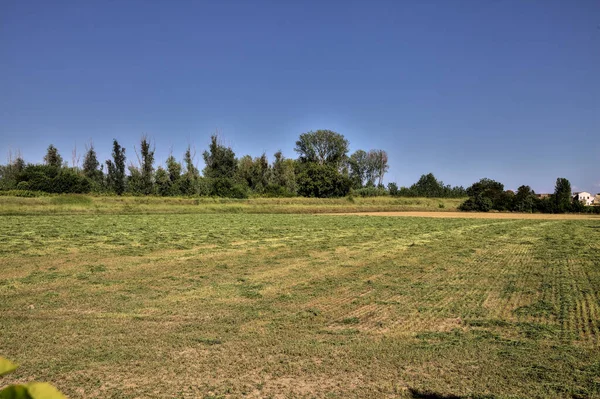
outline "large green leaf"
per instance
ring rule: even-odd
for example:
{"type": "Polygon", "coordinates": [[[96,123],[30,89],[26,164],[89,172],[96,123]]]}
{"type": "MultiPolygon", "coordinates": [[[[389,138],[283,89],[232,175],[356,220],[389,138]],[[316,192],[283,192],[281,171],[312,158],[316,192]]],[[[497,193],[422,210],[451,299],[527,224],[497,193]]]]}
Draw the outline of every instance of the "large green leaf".
{"type": "Polygon", "coordinates": [[[0,357],[0,376],[9,373],[13,371],[18,367],[17,365],[2,357],[0,357]]]}
{"type": "Polygon", "coordinates": [[[55,388],[55,387],[48,383],[39,383],[35,382],[26,384],[25,385],[31,399],[66,399],[66,397],[55,388]]]}
{"type": "Polygon", "coordinates": [[[67,398],[54,387],[47,383],[35,383],[31,383],[20,385],[12,385],[5,388],[0,391],[0,399],[65,399],[67,398]]]}
{"type": "Polygon", "coordinates": [[[0,399],[31,399],[31,398],[25,385],[12,385],[5,388],[0,391],[0,399]]]}

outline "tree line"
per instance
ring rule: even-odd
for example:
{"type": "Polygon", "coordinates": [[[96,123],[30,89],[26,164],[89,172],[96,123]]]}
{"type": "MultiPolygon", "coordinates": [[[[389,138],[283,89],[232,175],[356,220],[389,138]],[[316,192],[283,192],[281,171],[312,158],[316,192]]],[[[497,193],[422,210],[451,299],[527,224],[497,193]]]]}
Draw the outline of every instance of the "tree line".
{"type": "Polygon", "coordinates": [[[548,195],[538,196],[530,186],[522,185],[514,192],[510,190],[505,190],[502,183],[487,178],[483,178],[465,190],[469,198],[458,207],[462,211],[478,211],[487,212],[492,210],[531,213],[600,213],[600,206],[587,206],[572,196],[571,185],[567,178],[557,178],[554,193],[548,195]]]}
{"type": "Polygon", "coordinates": [[[209,146],[201,155],[205,165],[201,171],[197,166],[195,149],[188,145],[180,162],[171,152],[163,165],[155,165],[155,148],[148,136],[142,136],[139,145],[133,148],[134,158],[128,162],[126,150],[115,138],[112,143],[112,157],[103,163],[99,161],[93,142],[87,145],[82,164],[73,150],[71,166],[67,163],[54,145],[48,147],[42,164],[26,163],[21,156],[11,157],[6,165],[0,165],[0,190],[24,190],[54,193],[84,193],[173,196],[214,196],[246,199],[250,195],[281,197],[298,196],[326,198],[353,195],[365,197],[386,195],[402,197],[468,198],[459,208],[465,211],[507,211],[552,213],[585,211],[592,208],[571,199],[571,186],[567,179],[561,178],[557,180],[555,193],[545,198],[539,198],[529,186],[520,186],[516,193],[505,189],[503,184],[487,178],[482,179],[468,188],[446,185],[431,173],[422,175],[418,181],[409,187],[399,187],[393,181],[384,186],[384,177],[389,168],[387,152],[380,149],[358,150],[349,155],[349,142],[343,135],[329,130],[317,130],[301,134],[295,144],[296,159],[285,158],[280,150],[274,154],[274,159],[271,163],[265,153],[258,157],[247,155],[238,158],[231,147],[224,145],[217,134],[211,136],[209,146]]]}
{"type": "Polygon", "coordinates": [[[328,130],[318,130],[301,134],[296,142],[295,151],[298,155],[297,159],[286,159],[280,151],[276,152],[272,164],[265,153],[258,157],[247,155],[238,158],[232,149],[221,142],[217,134],[211,136],[208,149],[201,154],[205,165],[201,172],[197,166],[195,150],[189,144],[180,162],[171,152],[163,165],[155,165],[155,148],[148,136],[142,136],[139,145],[133,148],[134,157],[114,138],[112,145],[112,158],[100,163],[93,143],[88,144],[81,166],[74,151],[72,165],[67,163],[54,145],[48,147],[42,164],[26,163],[21,156],[9,157],[9,163],[0,166],[0,190],[25,190],[55,193],[93,193],[175,196],[216,196],[238,198],[245,198],[249,195],[282,196],[335,197],[348,195],[350,191],[366,188],[382,188],[384,176],[388,169],[388,157],[384,150],[375,149],[367,151],[359,150],[349,155],[349,143],[341,134],[328,130]]]}

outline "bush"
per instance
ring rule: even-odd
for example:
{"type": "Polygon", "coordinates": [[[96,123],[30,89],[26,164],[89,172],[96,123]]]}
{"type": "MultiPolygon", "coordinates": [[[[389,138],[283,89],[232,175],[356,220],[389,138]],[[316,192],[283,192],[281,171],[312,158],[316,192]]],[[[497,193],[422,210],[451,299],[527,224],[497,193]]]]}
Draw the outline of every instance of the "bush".
{"type": "Polygon", "coordinates": [[[580,201],[576,199],[573,199],[571,206],[571,212],[578,213],[585,213],[587,207],[580,201]]]}
{"type": "Polygon", "coordinates": [[[293,197],[296,195],[295,194],[291,192],[284,186],[283,186],[276,184],[268,184],[264,191],[264,195],[267,197],[293,197]]]}
{"type": "Polygon", "coordinates": [[[335,168],[325,165],[320,165],[316,163],[307,163],[302,165],[301,169],[297,176],[298,194],[307,197],[327,198],[330,197],[342,197],[347,195],[350,191],[352,183],[349,178],[339,173],[335,168]]]}
{"type": "Polygon", "coordinates": [[[385,196],[389,193],[383,188],[377,187],[365,187],[358,189],[352,190],[352,194],[356,196],[365,197],[370,197],[385,196]]]}
{"type": "Polygon", "coordinates": [[[243,199],[248,198],[248,191],[246,187],[236,182],[232,179],[228,178],[216,178],[212,180],[212,186],[211,195],[215,196],[232,198],[243,199]]]}
{"type": "Polygon", "coordinates": [[[50,193],[88,193],[91,189],[91,183],[89,179],[68,168],[62,168],[46,165],[27,165],[17,177],[17,187],[21,187],[24,189],[36,191],[42,191],[50,193]]]}
{"type": "Polygon", "coordinates": [[[493,207],[493,203],[491,199],[487,197],[479,197],[476,201],[476,205],[477,205],[479,209],[477,210],[484,212],[489,212],[493,207]]]}
{"type": "Polygon", "coordinates": [[[22,181],[18,183],[16,187],[17,190],[28,190],[30,189],[30,185],[29,182],[25,181],[22,181]]]}
{"type": "Polygon", "coordinates": [[[470,198],[465,201],[460,205],[459,205],[458,209],[462,211],[472,211],[489,212],[492,208],[492,202],[490,198],[481,196],[474,198],[470,198]]]}
{"type": "Polygon", "coordinates": [[[388,183],[388,189],[389,195],[393,196],[397,196],[399,194],[399,190],[397,184],[393,182],[389,182],[391,183],[388,183]]]}
{"type": "Polygon", "coordinates": [[[459,205],[458,208],[461,211],[477,211],[474,199],[470,198],[469,198],[459,205]]]}

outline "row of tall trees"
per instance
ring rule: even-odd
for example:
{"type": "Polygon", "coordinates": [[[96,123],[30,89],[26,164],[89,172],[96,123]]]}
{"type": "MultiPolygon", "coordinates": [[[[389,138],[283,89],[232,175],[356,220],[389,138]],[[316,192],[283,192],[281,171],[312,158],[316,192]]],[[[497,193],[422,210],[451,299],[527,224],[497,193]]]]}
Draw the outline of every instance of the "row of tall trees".
{"type": "Polygon", "coordinates": [[[126,149],[115,139],[112,144],[112,157],[101,164],[93,143],[88,144],[81,167],[74,150],[70,167],[53,144],[49,146],[41,164],[27,164],[19,154],[9,154],[9,163],[0,166],[0,190],[18,189],[56,193],[86,193],[90,192],[140,195],[183,196],[215,196],[244,198],[251,194],[270,196],[340,197],[352,193],[362,196],[388,195],[410,197],[469,197],[459,208],[466,211],[509,211],[554,213],[587,211],[584,205],[572,199],[570,182],[564,178],[557,179],[554,194],[540,199],[528,185],[520,186],[516,192],[505,190],[502,183],[485,178],[466,188],[446,185],[432,174],[422,175],[418,181],[409,187],[399,187],[393,182],[384,187],[383,180],[388,168],[388,157],[384,150],[358,150],[349,155],[349,143],[341,134],[328,130],[319,130],[300,134],[294,149],[298,156],[297,160],[285,158],[281,151],[276,152],[272,164],[265,153],[258,157],[247,155],[238,158],[231,148],[221,142],[217,134],[212,136],[207,150],[202,153],[205,166],[201,172],[196,165],[196,151],[189,144],[180,163],[171,152],[163,165],[155,166],[155,147],[147,136],[142,136],[138,147],[134,145],[135,162],[127,163],[126,149]]]}
{"type": "Polygon", "coordinates": [[[384,176],[388,169],[388,159],[385,150],[359,150],[349,156],[349,143],[341,134],[328,130],[319,130],[301,134],[296,144],[297,159],[286,159],[280,150],[274,154],[274,161],[270,163],[266,154],[256,157],[246,155],[238,158],[232,149],[221,142],[217,134],[212,136],[207,150],[202,153],[205,166],[201,173],[196,164],[196,151],[189,145],[180,163],[171,152],[163,165],[155,166],[155,147],[146,135],[142,137],[138,146],[134,147],[135,161],[127,164],[127,153],[117,140],[113,140],[112,157],[101,164],[93,143],[88,144],[81,167],[74,157],[72,167],[66,163],[54,145],[48,147],[43,164],[26,164],[20,156],[9,160],[8,164],[0,166],[0,189],[23,189],[56,193],[69,192],[81,193],[90,192],[143,195],[208,195],[244,198],[250,193],[274,196],[289,196],[330,197],[347,195],[351,189],[382,185],[384,176]]]}

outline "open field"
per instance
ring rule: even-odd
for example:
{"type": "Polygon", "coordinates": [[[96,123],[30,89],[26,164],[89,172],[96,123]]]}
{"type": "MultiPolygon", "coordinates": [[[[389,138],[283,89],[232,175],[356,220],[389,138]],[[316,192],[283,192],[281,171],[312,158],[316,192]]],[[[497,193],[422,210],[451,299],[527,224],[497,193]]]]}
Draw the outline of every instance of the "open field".
{"type": "Polygon", "coordinates": [[[503,213],[497,212],[456,212],[450,211],[446,212],[410,211],[401,211],[397,212],[371,212],[349,213],[332,213],[328,215],[349,216],[377,216],[400,217],[416,217],[439,218],[454,218],[477,219],[515,219],[538,220],[595,220],[600,221],[600,215],[594,214],[552,214],[530,213],[525,213],[507,212],[503,213]]]}
{"type": "Polygon", "coordinates": [[[224,397],[431,398],[472,397],[501,398],[600,398],[600,220],[527,220],[252,214],[89,214],[37,215],[39,205],[29,216],[0,215],[0,353],[22,365],[1,383],[35,380],[52,382],[72,398],[220,398],[224,397]]]}
{"type": "Polygon", "coordinates": [[[203,197],[190,198],[182,197],[130,197],[79,195],[47,195],[38,197],[28,198],[9,196],[0,196],[0,215],[97,214],[147,214],[166,213],[173,214],[196,213],[271,213],[294,214],[350,212],[415,211],[455,211],[465,199],[443,198],[405,198],[383,197],[362,198],[358,197],[350,199],[346,198],[328,199],[295,197],[291,198],[262,198],[238,199],[203,197]]]}

